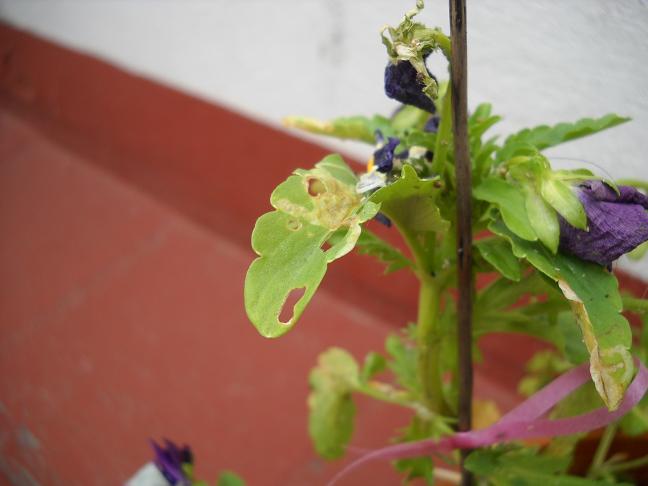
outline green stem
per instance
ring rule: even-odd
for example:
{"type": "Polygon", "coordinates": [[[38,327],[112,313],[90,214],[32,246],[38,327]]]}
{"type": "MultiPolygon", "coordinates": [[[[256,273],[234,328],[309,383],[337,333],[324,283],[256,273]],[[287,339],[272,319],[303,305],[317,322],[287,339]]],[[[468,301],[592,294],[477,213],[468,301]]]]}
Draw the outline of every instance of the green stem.
{"type": "Polygon", "coordinates": [[[449,37],[439,30],[434,29],[429,35],[433,38],[438,45],[441,50],[443,54],[450,63],[451,59],[451,41],[449,37]]]}
{"type": "Polygon", "coordinates": [[[452,95],[450,83],[448,85],[443,100],[441,111],[441,120],[436,140],[433,160],[431,166],[431,171],[433,175],[437,174],[442,175],[445,167],[446,157],[450,146],[452,135],[452,105],[451,101],[452,95]]]}
{"type": "Polygon", "coordinates": [[[417,328],[418,371],[424,403],[435,413],[442,413],[444,404],[443,399],[439,357],[440,335],[438,327],[439,297],[437,286],[433,280],[429,279],[421,282],[419,297],[417,328]]]}
{"type": "Polygon", "coordinates": [[[625,471],[637,468],[648,465],[648,455],[633,460],[617,464],[607,466],[605,471],[615,473],[625,471]]]}
{"type": "Polygon", "coordinates": [[[602,466],[608,453],[618,427],[618,423],[614,422],[605,428],[594,455],[592,462],[588,471],[588,477],[593,477],[598,473],[602,466]]]}
{"type": "Polygon", "coordinates": [[[398,219],[387,213],[386,215],[392,219],[411,251],[416,268],[415,272],[420,281],[417,326],[418,374],[424,403],[428,409],[437,414],[441,414],[444,410],[439,354],[440,340],[440,333],[438,327],[439,301],[440,293],[437,283],[431,273],[430,262],[417,236],[399,223],[398,219]]]}
{"type": "Polygon", "coordinates": [[[399,390],[386,383],[375,381],[362,384],[353,389],[354,391],[365,395],[380,401],[397,405],[414,410],[422,418],[429,421],[434,415],[424,404],[410,399],[408,394],[402,390],[399,390]]]}
{"type": "Polygon", "coordinates": [[[637,313],[643,314],[648,312],[648,299],[642,299],[624,295],[622,297],[623,309],[629,311],[637,313]]]}

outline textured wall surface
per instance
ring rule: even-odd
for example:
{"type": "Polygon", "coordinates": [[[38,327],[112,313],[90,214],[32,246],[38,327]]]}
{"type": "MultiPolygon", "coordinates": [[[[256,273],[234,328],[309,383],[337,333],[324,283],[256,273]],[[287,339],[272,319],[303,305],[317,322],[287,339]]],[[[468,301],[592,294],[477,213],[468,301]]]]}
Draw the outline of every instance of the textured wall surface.
{"type": "MultiPolygon", "coordinates": [[[[347,114],[389,113],[396,104],[383,96],[381,79],[386,57],[377,33],[384,23],[396,24],[414,1],[344,0],[212,1],[0,0],[0,17],[13,24],[208,99],[214,100],[275,124],[286,114],[301,114],[324,118],[347,114]]],[[[528,126],[600,115],[612,111],[633,117],[633,122],[588,139],[561,146],[549,152],[555,164],[568,167],[585,164],[612,177],[648,177],[648,3],[641,0],[585,0],[559,1],[472,0],[468,2],[469,64],[469,106],[488,100],[505,119],[496,130],[503,134],[528,126]]],[[[448,29],[446,1],[430,1],[421,19],[448,29]]],[[[370,149],[352,144],[324,142],[333,147],[364,158],[370,149]]],[[[446,68],[440,58],[431,60],[432,70],[442,78],[446,68]]],[[[648,278],[648,263],[643,262],[640,273],[648,278]]]]}

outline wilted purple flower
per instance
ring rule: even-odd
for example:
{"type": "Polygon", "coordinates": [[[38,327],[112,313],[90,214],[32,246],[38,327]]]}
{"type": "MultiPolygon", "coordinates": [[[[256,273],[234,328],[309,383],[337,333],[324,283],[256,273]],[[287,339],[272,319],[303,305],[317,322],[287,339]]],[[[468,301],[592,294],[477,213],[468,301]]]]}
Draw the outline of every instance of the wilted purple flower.
{"type": "Polygon", "coordinates": [[[394,151],[401,141],[395,137],[389,137],[386,143],[385,143],[376,150],[373,155],[373,164],[379,172],[387,173],[391,171],[393,167],[394,151]]]}
{"type": "Polygon", "coordinates": [[[632,186],[619,186],[619,195],[607,184],[600,181],[593,180],[583,182],[578,186],[579,196],[587,215],[588,223],[588,231],[576,229],[560,216],[560,249],[584,260],[594,262],[606,267],[622,255],[629,252],[648,239],[648,197],[632,186]]]}
{"type": "MultiPolygon", "coordinates": [[[[428,112],[435,113],[436,109],[434,102],[423,92],[424,84],[421,80],[414,66],[408,61],[400,61],[395,64],[390,61],[386,67],[384,76],[385,92],[388,97],[396,100],[402,103],[412,105],[428,112]]],[[[436,80],[432,74],[429,75],[436,80]]]]}
{"type": "Polygon", "coordinates": [[[165,448],[158,445],[155,441],[151,440],[151,445],[155,453],[154,463],[163,475],[169,482],[172,486],[191,486],[191,481],[183,470],[183,464],[193,464],[193,456],[190,448],[186,445],[179,447],[170,440],[164,439],[165,448]]]}

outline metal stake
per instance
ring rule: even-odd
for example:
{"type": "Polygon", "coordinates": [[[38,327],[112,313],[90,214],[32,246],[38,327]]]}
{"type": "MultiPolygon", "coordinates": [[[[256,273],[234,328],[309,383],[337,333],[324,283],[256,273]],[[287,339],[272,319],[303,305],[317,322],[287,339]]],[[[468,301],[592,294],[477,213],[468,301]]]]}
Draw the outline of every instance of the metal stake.
{"type": "MultiPolygon", "coordinates": [[[[450,8],[451,42],[452,49],[451,68],[454,148],[456,169],[457,206],[458,308],[458,364],[459,384],[458,423],[460,431],[466,431],[471,429],[473,375],[472,364],[472,308],[473,286],[472,263],[472,243],[471,166],[468,139],[467,116],[467,60],[466,9],[465,0],[449,0],[450,8]]],[[[462,485],[469,486],[473,484],[473,476],[463,468],[463,461],[469,451],[462,450],[462,485]]]]}

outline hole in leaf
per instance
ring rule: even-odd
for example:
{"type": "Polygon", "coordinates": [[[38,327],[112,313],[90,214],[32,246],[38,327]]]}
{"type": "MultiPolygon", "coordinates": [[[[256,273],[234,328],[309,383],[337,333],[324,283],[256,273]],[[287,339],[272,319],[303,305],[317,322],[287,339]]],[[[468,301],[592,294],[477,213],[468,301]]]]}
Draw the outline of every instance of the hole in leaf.
{"type": "Polygon", "coordinates": [[[290,231],[298,231],[301,227],[301,222],[295,219],[291,219],[287,221],[286,226],[290,231]]]}
{"type": "Polygon", "coordinates": [[[289,294],[284,302],[281,312],[279,316],[279,322],[282,324],[289,324],[293,316],[294,311],[294,307],[304,294],[306,289],[305,287],[295,289],[291,290],[289,294]]]}
{"type": "Polygon", "coordinates": [[[310,196],[317,197],[327,192],[327,189],[325,185],[321,180],[314,178],[310,178],[307,182],[307,190],[310,196]]]}

